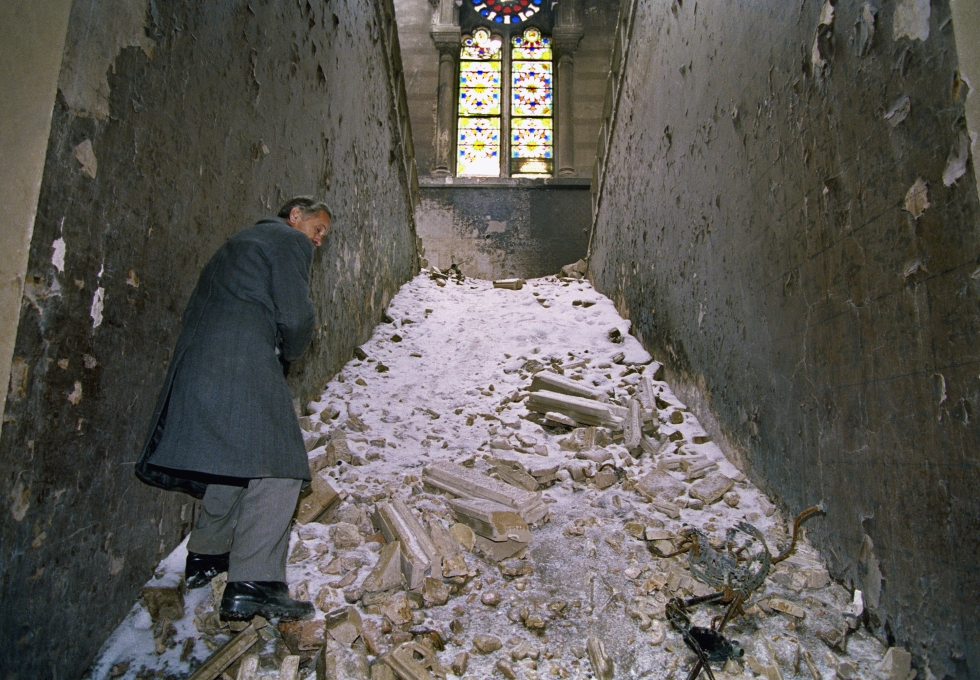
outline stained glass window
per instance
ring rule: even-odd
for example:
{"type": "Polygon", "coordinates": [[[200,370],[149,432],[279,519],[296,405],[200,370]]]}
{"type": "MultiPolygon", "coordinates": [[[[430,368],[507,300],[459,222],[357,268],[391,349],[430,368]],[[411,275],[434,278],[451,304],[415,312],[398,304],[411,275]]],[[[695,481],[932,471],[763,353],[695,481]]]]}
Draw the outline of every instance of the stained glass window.
{"type": "Polygon", "coordinates": [[[512,39],[511,58],[511,99],[510,176],[551,176],[553,164],[553,89],[551,40],[542,35],[539,29],[532,27],[512,39]]]}
{"type": "Polygon", "coordinates": [[[463,37],[460,55],[460,70],[457,136],[457,176],[500,176],[501,93],[502,77],[501,71],[502,41],[484,28],[477,28],[472,35],[463,37]]]}
{"type": "MultiPolygon", "coordinates": [[[[488,28],[480,27],[461,40],[456,175],[463,177],[499,177],[502,171],[513,177],[547,177],[552,175],[554,150],[553,109],[553,72],[551,39],[543,36],[538,28],[530,27],[512,38],[509,53],[502,51],[502,38],[492,35],[488,28]],[[502,155],[508,162],[501,166],[502,155]],[[509,99],[501,101],[505,92],[509,99]]],[[[517,5],[503,1],[503,6],[517,5]]]]}
{"type": "Polygon", "coordinates": [[[516,24],[526,20],[537,13],[541,8],[542,0],[470,0],[474,8],[480,15],[493,22],[507,24],[516,24]]]}

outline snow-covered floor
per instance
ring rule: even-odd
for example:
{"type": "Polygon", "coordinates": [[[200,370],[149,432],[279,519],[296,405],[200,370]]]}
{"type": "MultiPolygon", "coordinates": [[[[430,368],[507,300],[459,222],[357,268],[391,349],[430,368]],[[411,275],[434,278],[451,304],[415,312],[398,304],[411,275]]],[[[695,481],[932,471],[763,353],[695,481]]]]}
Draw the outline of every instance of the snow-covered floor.
{"type": "MultiPolygon", "coordinates": [[[[363,348],[368,358],[349,362],[307,411],[323,433],[343,429],[356,466],[342,463],[329,470],[330,482],[345,498],[331,519],[360,527],[359,547],[337,548],[328,523],[293,527],[288,575],[292,592],[316,601],[318,615],[345,604],[343,587],[356,588],[377,560],[379,548],[368,520],[374,503],[390,495],[402,498],[420,519],[450,527],[455,521],[443,498],[421,485],[422,467],[434,461],[453,460],[489,472],[491,456],[515,459],[532,468],[558,464],[559,481],[541,491],[552,513],[549,521],[533,528],[525,562],[534,569],[532,574],[506,578],[497,566],[470,552],[465,557],[473,575],[445,605],[417,608],[401,632],[437,631],[446,643],[438,658],[448,667],[461,651],[470,653],[465,677],[574,678],[593,677],[585,645],[590,635],[601,639],[615,666],[615,678],[685,678],[696,658],[664,616],[669,598],[711,592],[691,578],[686,556],[655,558],[643,536],[676,535],[686,526],[700,528],[717,543],[741,520],[761,529],[774,556],[788,544],[786,519],[708,440],[690,412],[679,425],[669,421],[678,404],[667,383],[655,382],[667,407],[660,412],[659,451],[635,458],[600,430],[601,451],[578,451],[582,430],[546,428],[524,406],[533,371],[579,365],[563,373],[608,394],[611,402],[626,406],[651,358],[632,336],[611,302],[587,283],[548,278],[529,281],[522,290],[495,289],[488,281],[437,282],[424,272],[404,286],[386,311],[394,322],[380,324],[363,348]],[[660,463],[699,455],[718,464],[718,472],[736,481],[724,500],[703,507],[685,493],[678,500],[679,520],[664,515],[635,490],[635,484],[660,463]],[[493,635],[503,643],[500,650],[485,655],[473,648],[474,635],[493,635]],[[592,478],[600,464],[615,469],[619,481],[600,491],[592,478]],[[538,614],[546,626],[533,631],[524,624],[538,614]],[[609,330],[619,327],[625,341],[612,343],[609,330]],[[340,414],[322,423],[319,413],[340,414]],[[675,431],[684,437],[678,442],[666,440],[675,431]]],[[[828,579],[818,553],[803,540],[793,557],[778,565],[725,632],[746,650],[741,662],[713,672],[716,678],[873,677],[886,649],[860,626],[835,648],[820,638],[848,628],[844,611],[853,595],[828,579]],[[799,607],[804,618],[777,610],[799,607]]],[[[232,635],[217,625],[209,588],[187,593],[184,617],[163,630],[139,602],[107,642],[88,678],[183,678],[232,635]]],[[[270,625],[259,668],[272,679],[287,649],[270,625]]],[[[182,545],[160,564],[154,584],[178,581],[187,549],[182,545]]],[[[694,608],[694,625],[706,626],[724,611],[720,604],[694,608]]],[[[358,603],[363,620],[383,627],[382,617],[358,603]]],[[[687,488],[682,469],[669,474],[687,488]]],[[[304,662],[302,677],[314,678],[312,666],[304,662]]]]}

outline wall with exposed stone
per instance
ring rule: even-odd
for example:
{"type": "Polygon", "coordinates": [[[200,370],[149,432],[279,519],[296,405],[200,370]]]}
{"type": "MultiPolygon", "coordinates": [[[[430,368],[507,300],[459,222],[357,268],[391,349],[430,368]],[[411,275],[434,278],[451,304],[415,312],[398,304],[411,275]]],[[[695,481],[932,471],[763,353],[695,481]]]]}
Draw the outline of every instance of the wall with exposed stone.
{"type": "Polygon", "coordinates": [[[913,652],[920,677],[977,677],[980,673],[980,629],[978,623],[980,504],[980,430],[975,412],[980,404],[980,205],[965,113],[971,87],[960,77],[954,20],[946,0],[919,0],[780,3],[638,0],[612,94],[589,268],[597,289],[611,296],[653,356],[665,362],[680,395],[709,418],[728,452],[791,515],[822,500],[828,514],[808,524],[808,534],[828,559],[835,577],[864,591],[872,630],[913,652]]]}
{"type": "Polygon", "coordinates": [[[0,524],[0,678],[79,678],[112,628],[121,620],[159,559],[173,549],[191,527],[195,508],[190,498],[145,487],[134,478],[133,467],[181,325],[181,313],[203,265],[226,238],[270,212],[292,194],[314,194],[329,201],[335,213],[333,230],[315,256],[312,290],[319,312],[317,334],[307,358],[294,366],[293,388],[303,399],[317,393],[377,324],[390,297],[417,269],[411,145],[391,3],[362,0],[200,3],[171,0],[74,0],[32,238],[0,446],[0,493],[6,501],[0,524]]]}

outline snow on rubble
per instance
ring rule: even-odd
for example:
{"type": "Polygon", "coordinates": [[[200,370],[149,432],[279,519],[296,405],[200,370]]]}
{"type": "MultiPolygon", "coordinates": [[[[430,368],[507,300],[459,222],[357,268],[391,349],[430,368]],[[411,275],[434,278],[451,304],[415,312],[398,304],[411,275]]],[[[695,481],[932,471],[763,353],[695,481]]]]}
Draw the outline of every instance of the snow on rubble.
{"type": "Polygon", "coordinates": [[[661,377],[660,366],[629,333],[630,324],[586,280],[551,277],[495,287],[489,282],[422,272],[395,295],[381,324],[300,418],[315,480],[300,504],[290,543],[288,575],[292,595],[313,600],[318,611],[312,621],[227,625],[216,614],[224,579],[189,593],[182,588],[184,545],[161,563],[138,603],[106,643],[88,678],[373,678],[684,678],[699,660],[688,641],[727,611],[723,601],[677,609],[684,599],[716,592],[705,581],[704,554],[732,555],[721,547],[741,530],[742,565],[766,565],[767,573],[726,627],[709,661],[715,678],[913,678],[906,651],[882,646],[863,626],[861,593],[832,582],[819,554],[802,537],[790,557],[770,567],[768,560],[789,547],[792,524],[726,457],[661,377]],[[701,536],[713,546],[689,551],[701,536]]]}

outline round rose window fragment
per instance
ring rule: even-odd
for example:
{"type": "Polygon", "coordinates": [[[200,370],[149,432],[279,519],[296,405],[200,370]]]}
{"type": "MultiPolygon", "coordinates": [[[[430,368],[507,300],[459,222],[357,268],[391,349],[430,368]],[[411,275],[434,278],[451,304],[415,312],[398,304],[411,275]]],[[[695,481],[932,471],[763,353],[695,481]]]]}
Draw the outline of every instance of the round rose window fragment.
{"type": "Polygon", "coordinates": [[[475,10],[482,16],[493,22],[507,24],[517,24],[530,18],[540,10],[543,0],[471,0],[475,10]]]}

